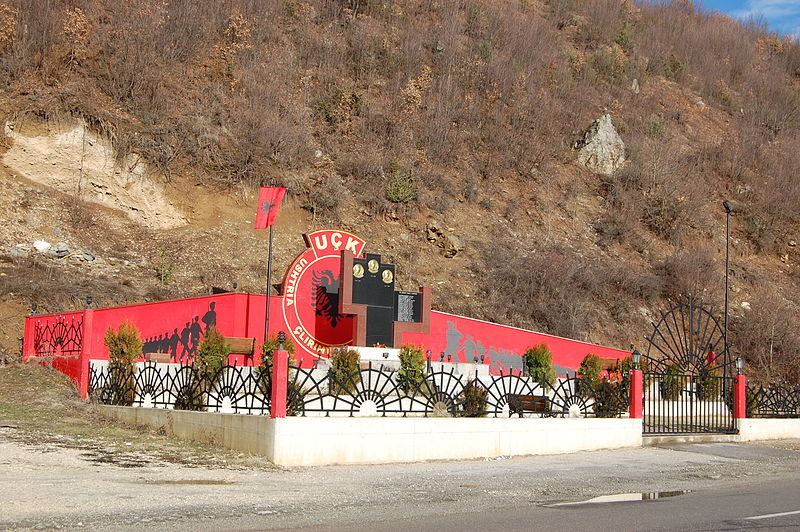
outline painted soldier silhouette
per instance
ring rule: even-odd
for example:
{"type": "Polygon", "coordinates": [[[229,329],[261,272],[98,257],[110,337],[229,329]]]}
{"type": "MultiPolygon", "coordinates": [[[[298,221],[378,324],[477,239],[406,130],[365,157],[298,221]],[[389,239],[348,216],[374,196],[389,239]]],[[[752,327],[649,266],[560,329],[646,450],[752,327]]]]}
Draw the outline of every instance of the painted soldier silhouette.
{"type": "Polygon", "coordinates": [[[446,333],[447,347],[444,353],[446,355],[446,359],[451,359],[455,361],[459,361],[458,354],[462,347],[461,342],[463,335],[455,326],[454,322],[448,320],[448,329],[446,333]]]}
{"type": "Polygon", "coordinates": [[[217,320],[217,314],[215,310],[216,303],[212,301],[209,305],[209,309],[204,315],[201,320],[205,325],[205,331],[208,331],[209,327],[215,327],[217,320]]]}
{"type": "Polygon", "coordinates": [[[190,348],[192,355],[196,354],[197,349],[203,332],[201,326],[199,322],[199,316],[195,316],[190,327],[190,348]]]}

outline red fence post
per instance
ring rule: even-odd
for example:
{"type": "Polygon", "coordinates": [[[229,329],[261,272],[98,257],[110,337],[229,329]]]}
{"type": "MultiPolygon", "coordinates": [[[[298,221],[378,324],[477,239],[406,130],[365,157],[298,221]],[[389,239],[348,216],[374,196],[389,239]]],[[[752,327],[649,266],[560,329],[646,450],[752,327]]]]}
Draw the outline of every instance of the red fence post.
{"type": "Polygon", "coordinates": [[[272,380],[271,399],[271,418],[285,418],[287,410],[288,372],[288,352],[285,350],[275,350],[273,354],[272,380]]]}
{"type": "Polygon", "coordinates": [[[641,370],[630,370],[630,404],[629,417],[635,419],[641,419],[643,416],[643,374],[641,370]]]}
{"type": "Polygon", "coordinates": [[[78,379],[77,385],[80,396],[84,399],[88,399],[88,390],[90,377],[89,373],[90,359],[90,351],[89,346],[91,342],[93,330],[93,309],[85,309],[83,313],[83,329],[81,341],[81,347],[79,360],[78,379]]]}
{"type": "Polygon", "coordinates": [[[25,318],[23,338],[22,362],[27,362],[30,357],[35,355],[34,343],[35,327],[35,320],[33,316],[25,318]]]}
{"type": "Polygon", "coordinates": [[[746,398],[747,394],[746,385],[746,377],[743,375],[735,375],[734,398],[734,418],[739,419],[743,419],[747,417],[746,398]]]}

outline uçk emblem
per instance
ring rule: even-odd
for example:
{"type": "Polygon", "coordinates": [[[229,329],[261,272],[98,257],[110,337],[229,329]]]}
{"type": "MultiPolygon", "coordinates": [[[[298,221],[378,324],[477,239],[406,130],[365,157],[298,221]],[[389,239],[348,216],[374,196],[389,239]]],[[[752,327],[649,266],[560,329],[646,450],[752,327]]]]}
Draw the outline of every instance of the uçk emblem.
{"type": "Polygon", "coordinates": [[[286,272],[283,284],[283,313],[289,332],[297,346],[299,358],[305,358],[306,354],[315,357],[327,358],[330,348],[352,344],[355,335],[352,316],[339,314],[339,274],[341,267],[341,250],[348,250],[358,257],[362,255],[365,244],[363,239],[346,231],[330,229],[311,232],[303,235],[308,249],[298,256],[286,272]]]}

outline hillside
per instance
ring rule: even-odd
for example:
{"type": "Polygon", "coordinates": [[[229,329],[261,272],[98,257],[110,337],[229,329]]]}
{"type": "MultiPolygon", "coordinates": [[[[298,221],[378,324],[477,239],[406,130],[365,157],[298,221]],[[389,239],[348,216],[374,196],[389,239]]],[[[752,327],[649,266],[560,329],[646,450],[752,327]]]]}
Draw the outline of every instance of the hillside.
{"type": "Polygon", "coordinates": [[[725,215],[721,200],[732,200],[732,340],[750,365],[749,374],[761,380],[800,382],[797,245],[800,201],[799,45],[758,27],[701,10],[685,0],[655,5],[625,0],[465,0],[458,2],[366,0],[74,1],[3,0],[0,4],[0,108],[5,123],[0,171],[0,343],[11,357],[18,353],[23,318],[36,302],[39,312],[82,308],[88,295],[97,306],[206,293],[214,286],[264,291],[267,232],[252,230],[256,187],[273,183],[290,189],[275,230],[277,276],[304,247],[300,233],[324,226],[340,226],[366,237],[369,249],[397,263],[401,288],[434,287],[434,308],[618,347],[639,344],[667,300],[693,293],[721,311],[724,285],[725,215]],[[626,163],[611,175],[595,174],[576,161],[585,130],[606,111],[626,146],[626,163]],[[54,244],[53,253],[37,253],[32,246],[37,239],[54,244]]]}

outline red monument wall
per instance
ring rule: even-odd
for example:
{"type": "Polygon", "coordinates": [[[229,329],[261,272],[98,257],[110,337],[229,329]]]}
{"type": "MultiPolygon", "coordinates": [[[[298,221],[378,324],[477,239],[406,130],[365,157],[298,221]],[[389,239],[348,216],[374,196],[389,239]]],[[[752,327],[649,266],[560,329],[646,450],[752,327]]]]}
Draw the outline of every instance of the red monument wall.
{"type": "MultiPolygon", "coordinates": [[[[135,324],[144,340],[143,353],[168,353],[174,362],[191,363],[206,329],[213,325],[227,337],[255,338],[258,345],[264,342],[265,295],[231,293],[217,295],[60,314],[26,317],[23,361],[38,361],[52,366],[70,377],[85,398],[88,387],[89,360],[105,360],[109,356],[104,344],[104,335],[110,327],[116,328],[126,319],[135,324]]],[[[282,296],[270,296],[270,335],[284,330],[297,347],[296,359],[303,367],[310,367],[317,357],[326,357],[331,346],[354,344],[356,336],[354,316],[338,309],[339,284],[349,271],[342,271],[342,252],[346,251],[357,257],[363,253],[365,241],[346,231],[325,229],[303,235],[308,247],[290,266],[284,278],[282,296]]],[[[402,337],[402,342],[421,345],[433,360],[488,363],[492,374],[522,371],[522,354],[530,346],[544,342],[550,347],[558,375],[576,370],[587,353],[592,353],[601,357],[620,358],[628,356],[628,352],[465,317],[431,311],[429,333],[394,331],[402,337]]],[[[241,355],[231,355],[229,364],[259,364],[259,355],[248,359],[241,355]]],[[[428,329],[426,316],[425,327],[406,327],[418,331],[428,329]]]]}

